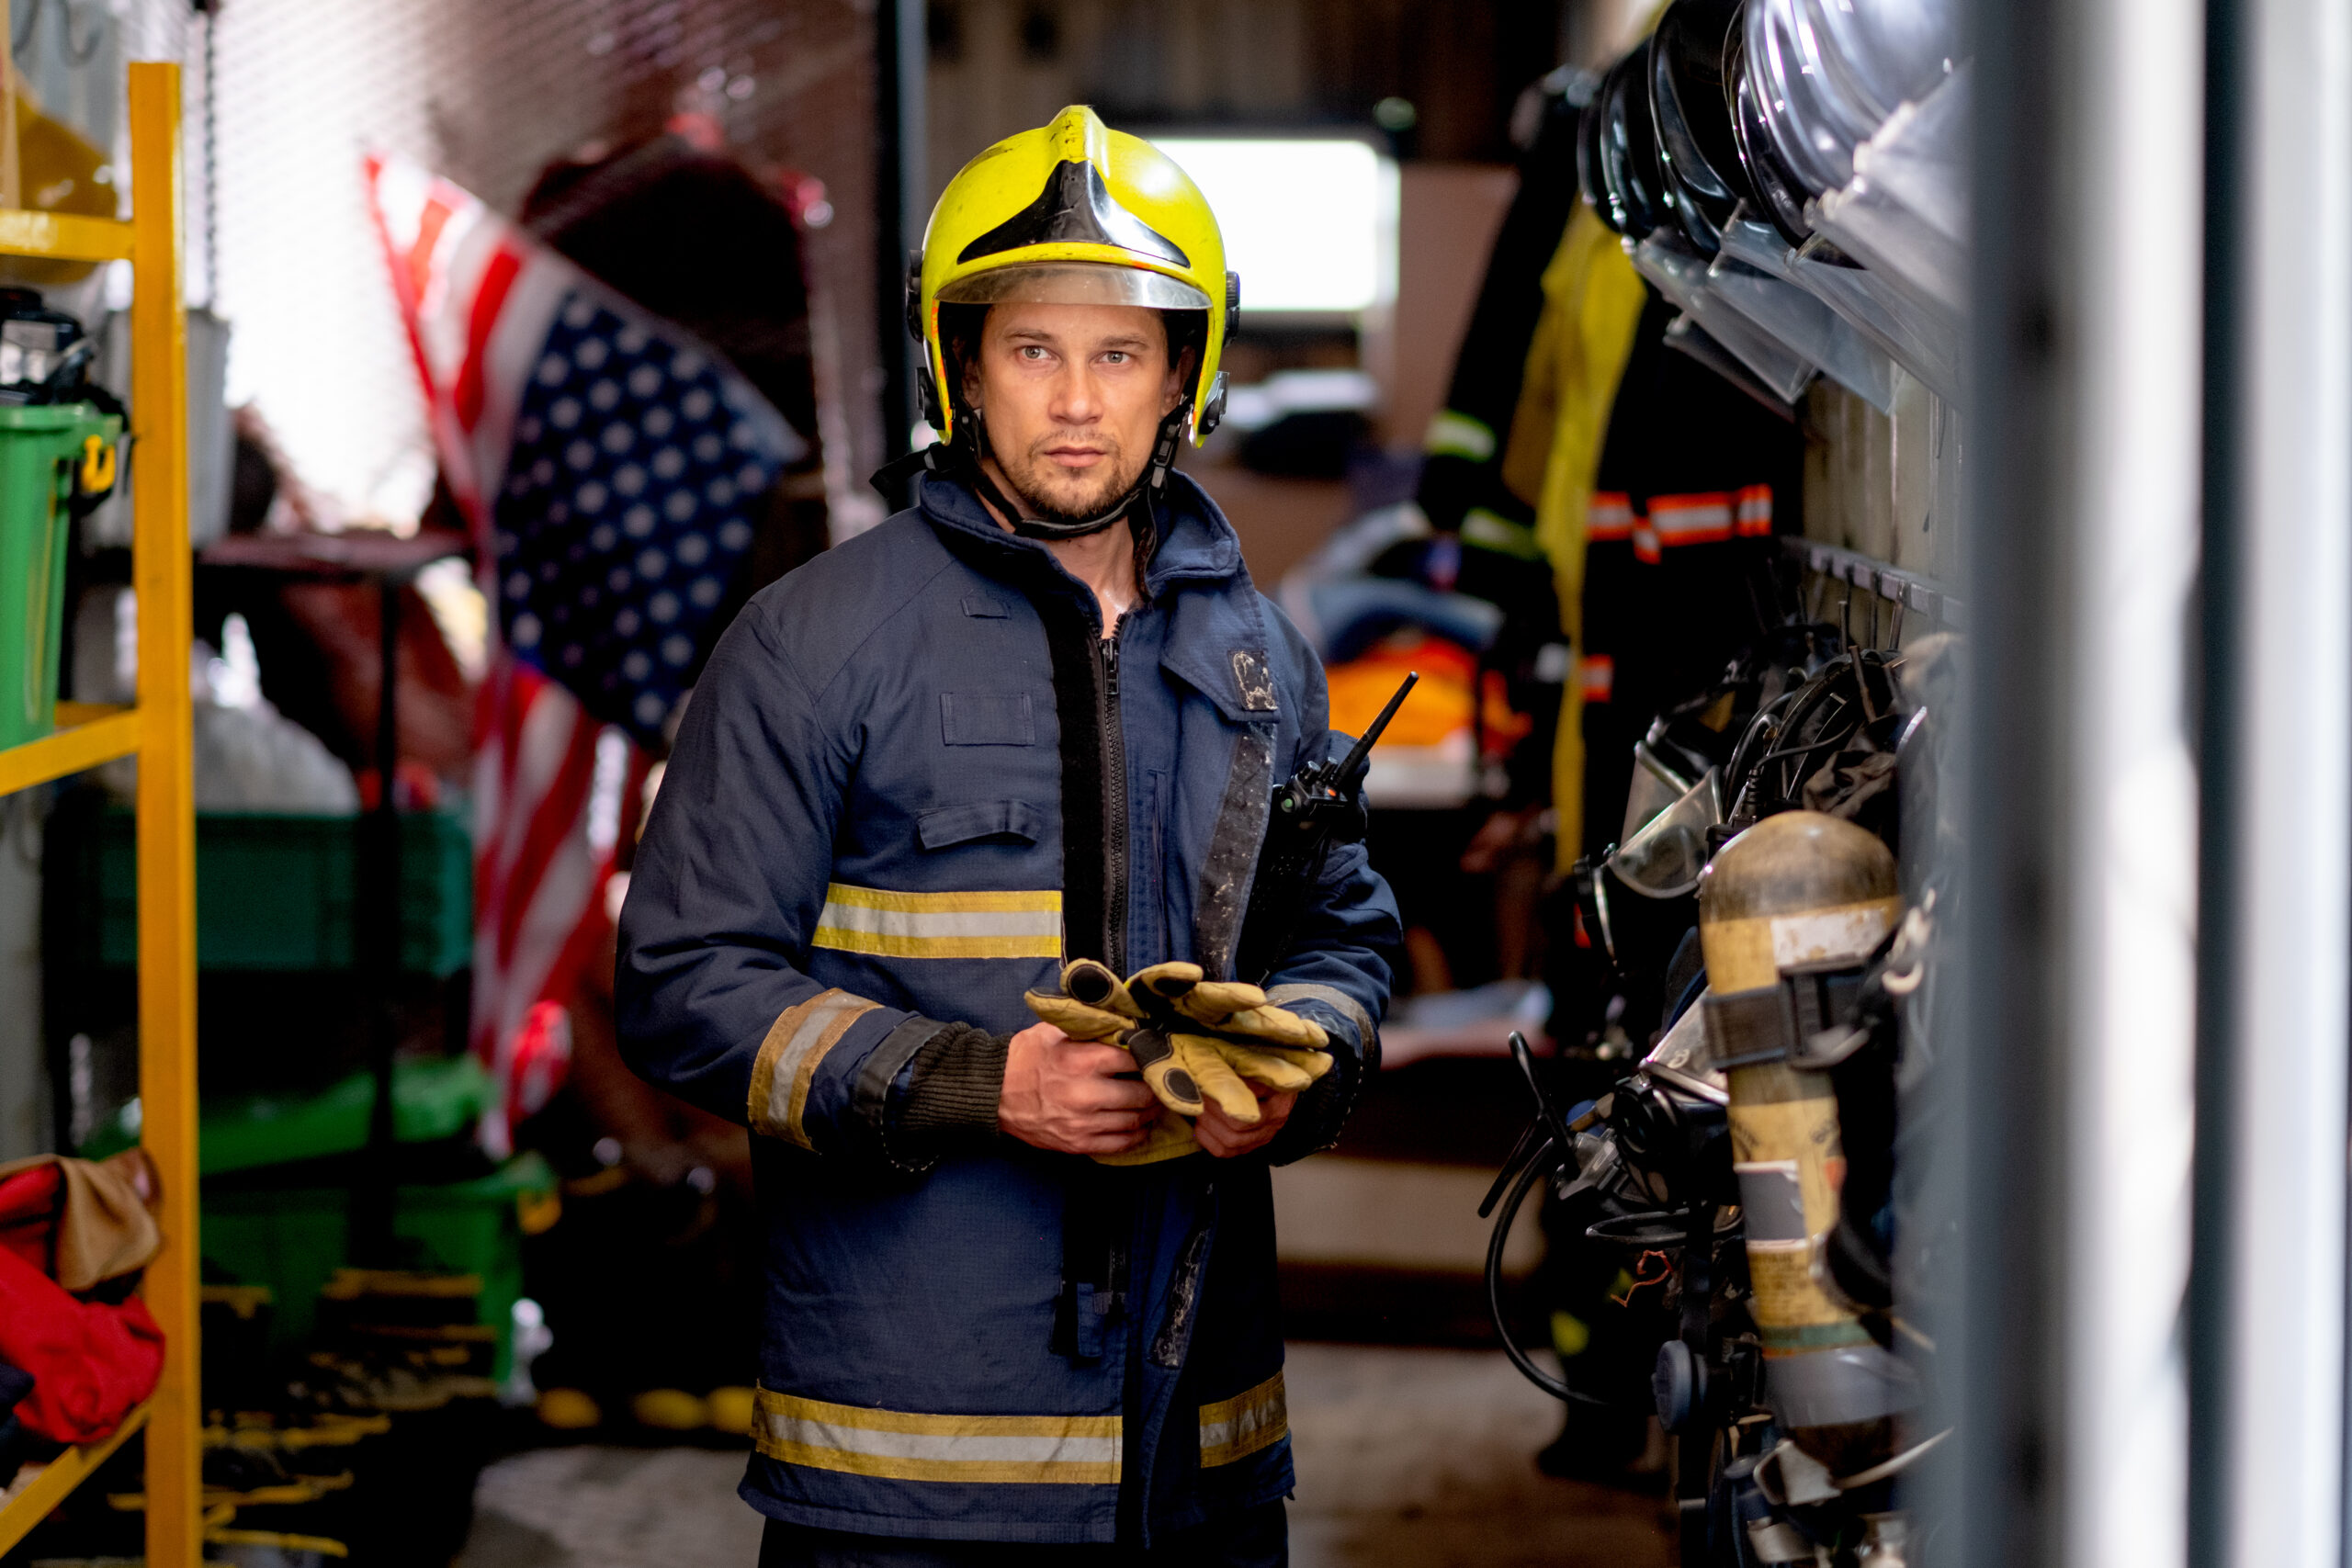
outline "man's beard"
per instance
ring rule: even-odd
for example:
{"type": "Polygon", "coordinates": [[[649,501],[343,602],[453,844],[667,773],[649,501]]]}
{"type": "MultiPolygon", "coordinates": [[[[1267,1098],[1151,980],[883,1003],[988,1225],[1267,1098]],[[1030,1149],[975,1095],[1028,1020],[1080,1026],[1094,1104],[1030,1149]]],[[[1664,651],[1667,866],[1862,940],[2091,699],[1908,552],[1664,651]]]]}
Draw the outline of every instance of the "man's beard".
{"type": "MultiPolygon", "coordinates": [[[[1055,493],[1047,493],[1039,481],[1055,474],[1051,460],[1033,452],[1021,463],[1007,462],[1001,450],[994,454],[1010,492],[1030,520],[1062,525],[1074,525],[1091,522],[1134,488],[1142,476],[1143,463],[1128,463],[1116,446],[1106,452],[1102,461],[1091,474],[1061,476],[1055,493]]],[[[1057,434],[1048,442],[1065,439],[1057,434]]]]}

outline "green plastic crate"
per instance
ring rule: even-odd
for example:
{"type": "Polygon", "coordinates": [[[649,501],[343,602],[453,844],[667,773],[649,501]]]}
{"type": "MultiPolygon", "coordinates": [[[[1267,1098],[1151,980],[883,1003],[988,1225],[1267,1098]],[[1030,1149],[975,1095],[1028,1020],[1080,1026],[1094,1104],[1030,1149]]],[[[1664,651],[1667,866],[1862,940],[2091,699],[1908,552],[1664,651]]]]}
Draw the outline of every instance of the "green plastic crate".
{"type": "MultiPolygon", "coordinates": [[[[306,1347],[315,1325],[317,1296],[337,1268],[349,1265],[350,1192],[338,1187],[227,1187],[207,1181],[201,1199],[200,1247],[205,1262],[242,1284],[268,1286],[273,1294],[271,1346],[287,1355],[306,1347]]],[[[512,1367],[511,1314],[523,1288],[521,1248],[524,1211],[551,1202],[557,1185],[553,1172],[536,1153],[526,1153],[490,1175],[469,1181],[399,1189],[394,1224],[397,1235],[414,1245],[418,1265],[436,1271],[477,1275],[482,1282],[478,1321],[496,1333],[496,1378],[504,1380],[512,1367]]]]}
{"type": "MultiPolygon", "coordinates": [[[[362,818],[350,817],[200,813],[197,820],[197,931],[198,967],[210,970],[338,971],[353,968],[356,836],[362,818]]],[[[472,939],[471,843],[465,823],[454,815],[432,810],[401,815],[400,889],[401,964],[405,971],[441,978],[470,964],[472,939]]],[[[81,904],[96,908],[95,953],[83,955],[104,967],[130,966],[137,959],[135,820],[128,811],[110,809],[100,818],[95,867],[96,897],[81,904]]]]}
{"type": "MultiPolygon", "coordinates": [[[[206,1177],[351,1154],[368,1145],[375,1095],[373,1076],[361,1071],[312,1094],[265,1094],[206,1097],[199,1111],[199,1174],[206,1177]]],[[[495,1097],[492,1078],[471,1054],[462,1054],[444,1059],[399,1059],[393,1066],[394,1134],[401,1144],[431,1143],[450,1139],[473,1128],[495,1097]]],[[[135,1100],[96,1129],[76,1151],[85,1158],[104,1159],[139,1142],[141,1109],[135,1100]]]]}
{"type": "MultiPolygon", "coordinates": [[[[267,1286],[273,1294],[271,1348],[285,1354],[303,1348],[315,1324],[317,1293],[336,1269],[351,1263],[348,1232],[352,1193],[344,1186],[279,1185],[249,1173],[354,1152],[367,1145],[374,1080],[362,1072],[311,1096],[229,1096],[204,1101],[199,1120],[200,1248],[205,1261],[241,1284],[267,1286]],[[212,1179],[238,1172],[249,1174],[237,1182],[212,1179]]],[[[483,1280],[480,1321],[498,1333],[498,1377],[507,1374],[512,1307],[521,1292],[521,1216],[527,1210],[548,1214],[557,1189],[553,1173],[537,1154],[525,1154],[487,1177],[458,1183],[404,1186],[398,1190],[394,1229],[423,1266],[445,1272],[479,1275],[483,1280]]],[[[492,1098],[492,1082],[473,1056],[462,1055],[443,1060],[400,1060],[394,1066],[395,1132],[401,1143],[429,1143],[453,1138],[472,1126],[492,1098]]],[[[103,1158],[138,1142],[138,1118],[128,1109],[80,1147],[84,1157],[103,1158]]]]}
{"type": "Polygon", "coordinates": [[[71,507],[86,442],[96,438],[107,487],[111,485],[121,421],[85,402],[38,406],[0,406],[0,748],[48,735],[54,729],[66,564],[71,547],[71,507]]]}

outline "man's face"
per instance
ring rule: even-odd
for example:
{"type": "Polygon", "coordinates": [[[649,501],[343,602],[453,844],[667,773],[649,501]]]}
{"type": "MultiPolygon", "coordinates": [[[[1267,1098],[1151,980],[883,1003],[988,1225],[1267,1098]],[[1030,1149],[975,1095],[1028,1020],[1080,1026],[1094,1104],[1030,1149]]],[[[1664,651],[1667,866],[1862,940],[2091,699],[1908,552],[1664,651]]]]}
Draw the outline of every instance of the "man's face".
{"type": "Polygon", "coordinates": [[[1167,332],[1157,312],[1140,306],[997,304],[987,314],[977,355],[963,367],[966,400],[983,413],[989,449],[1014,497],[1043,521],[1073,521],[1097,513],[1136,483],[1148,461],[1160,421],[1181,402],[1184,366],[1170,361],[1167,332]]]}

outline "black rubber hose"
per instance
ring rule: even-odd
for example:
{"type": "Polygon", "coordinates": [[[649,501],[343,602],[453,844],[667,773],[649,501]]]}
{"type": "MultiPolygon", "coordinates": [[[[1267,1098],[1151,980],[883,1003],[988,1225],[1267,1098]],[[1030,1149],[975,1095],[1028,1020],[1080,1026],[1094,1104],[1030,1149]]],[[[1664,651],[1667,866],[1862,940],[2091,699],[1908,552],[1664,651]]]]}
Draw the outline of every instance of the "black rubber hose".
{"type": "Polygon", "coordinates": [[[1530,1190],[1550,1174],[1559,1145],[1547,1137],[1524,1169],[1498,1211],[1487,1256],[1485,1276],[1490,1316],[1506,1353],[1518,1371],[1539,1388],[1563,1402],[1605,1406],[1611,1402],[1571,1389],[1565,1382],[1543,1371],[1517,1343],[1506,1317],[1501,1292],[1503,1255],[1514,1219],[1530,1190]]]}

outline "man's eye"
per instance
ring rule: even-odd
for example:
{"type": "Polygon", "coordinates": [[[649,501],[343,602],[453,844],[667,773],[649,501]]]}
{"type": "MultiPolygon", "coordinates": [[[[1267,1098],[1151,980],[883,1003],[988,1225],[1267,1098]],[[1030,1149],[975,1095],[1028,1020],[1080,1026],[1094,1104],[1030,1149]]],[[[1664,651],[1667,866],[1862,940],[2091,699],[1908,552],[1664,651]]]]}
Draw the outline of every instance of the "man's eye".
{"type": "Polygon", "coordinates": [[[1124,351],[1109,351],[1103,356],[1105,362],[1114,364],[1123,364],[1127,362],[1131,356],[1124,351]]]}
{"type": "Polygon", "coordinates": [[[1021,356],[1027,359],[1037,360],[1045,357],[1045,351],[1037,345],[1023,345],[1019,351],[1021,356]]]}

